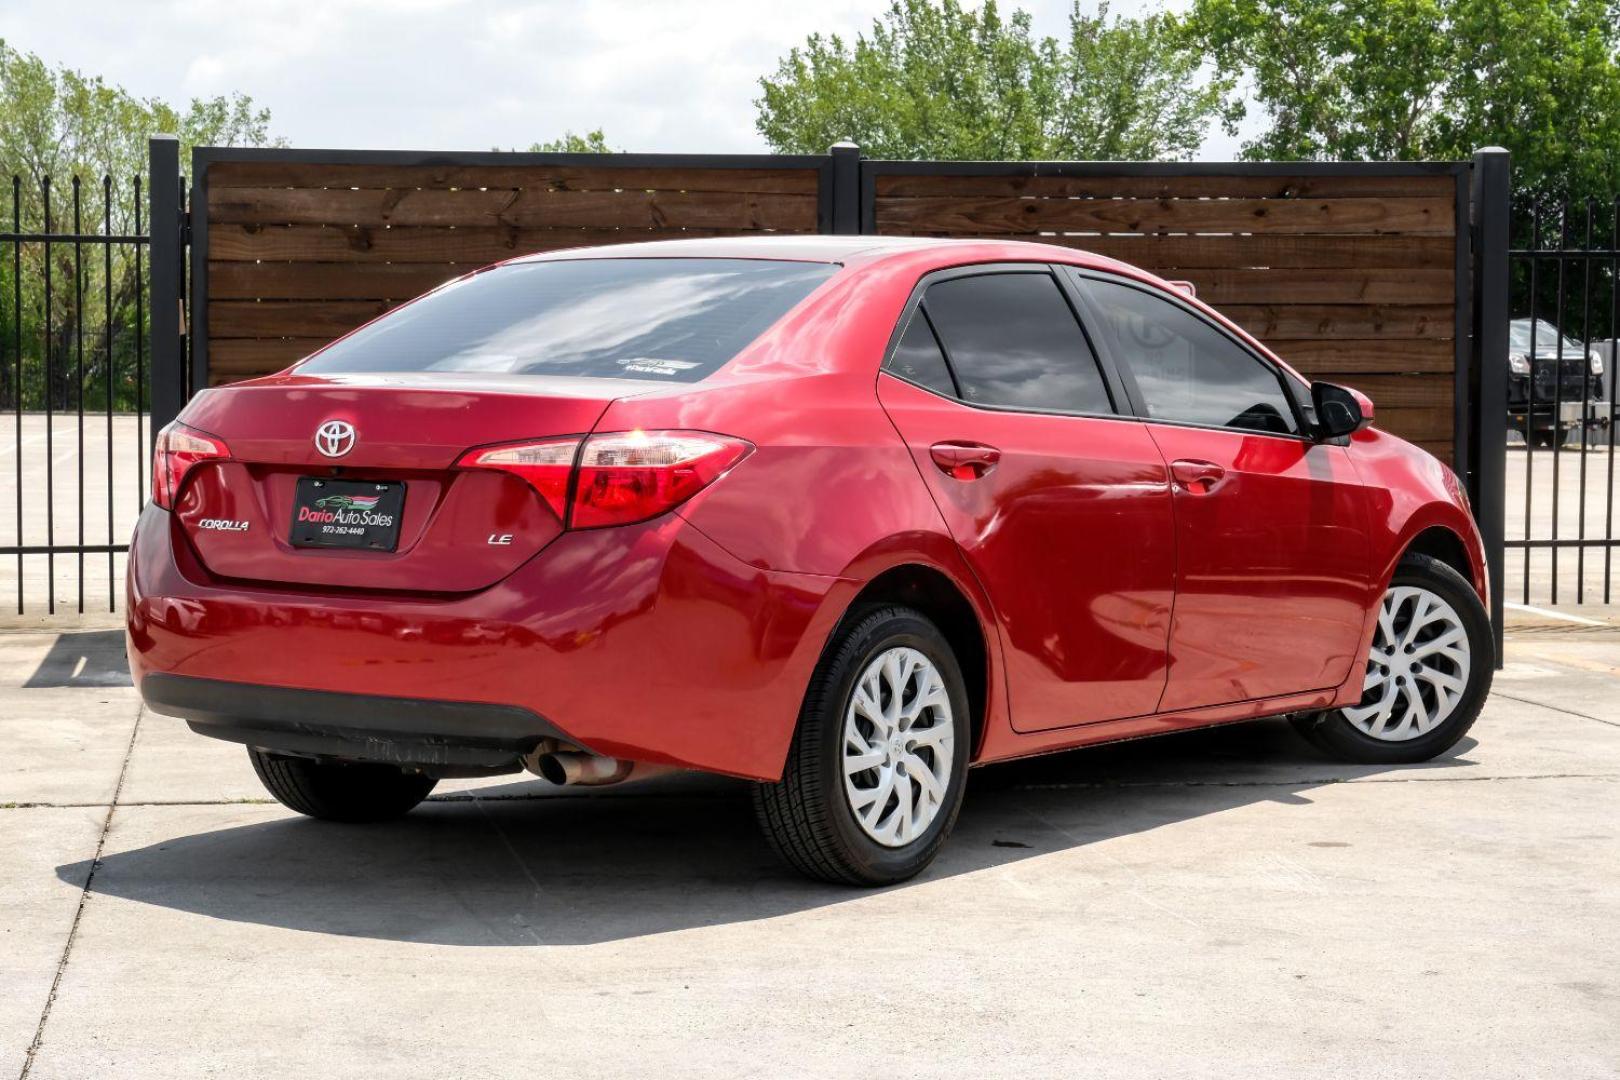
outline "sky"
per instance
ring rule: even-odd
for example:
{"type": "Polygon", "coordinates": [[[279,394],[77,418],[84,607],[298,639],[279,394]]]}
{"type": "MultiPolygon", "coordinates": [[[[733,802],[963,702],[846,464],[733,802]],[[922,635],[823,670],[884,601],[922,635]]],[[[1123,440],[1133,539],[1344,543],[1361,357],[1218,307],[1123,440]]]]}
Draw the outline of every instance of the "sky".
{"type": "MultiPolygon", "coordinates": [[[[392,148],[460,150],[523,148],[536,141],[602,127],[614,148],[645,152],[744,153],[768,150],[753,127],[759,76],[774,72],[778,59],[814,31],[850,36],[869,27],[888,0],[426,0],[70,0],[65,18],[63,0],[0,0],[0,36],[15,48],[120,84],[136,95],[182,103],[191,98],[243,92],[273,112],[272,131],[298,147],[392,148]]],[[[1070,0],[1001,0],[1004,13],[1016,6],[1031,11],[1038,34],[1063,35],[1070,0]]],[[[1200,156],[1212,160],[1234,157],[1240,141],[1212,129],[1200,156]]],[[[1160,6],[1157,0],[1113,0],[1112,12],[1133,15],[1160,6]]]]}

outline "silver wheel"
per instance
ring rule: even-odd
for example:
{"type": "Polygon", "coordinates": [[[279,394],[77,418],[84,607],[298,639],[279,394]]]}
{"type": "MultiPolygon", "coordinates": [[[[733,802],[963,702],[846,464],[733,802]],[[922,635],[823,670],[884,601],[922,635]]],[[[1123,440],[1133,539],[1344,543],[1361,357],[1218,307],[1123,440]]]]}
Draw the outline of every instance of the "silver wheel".
{"type": "Polygon", "coordinates": [[[903,847],[925,833],[945,803],[954,757],[954,731],[951,704],[941,673],[924,653],[909,647],[892,647],[877,655],[859,676],[845,714],[841,754],[845,794],[856,821],[869,837],[887,847],[903,847]]]}
{"type": "Polygon", "coordinates": [[[1358,705],[1341,710],[1345,718],[1362,733],[1381,741],[1402,742],[1422,736],[1437,727],[1454,712],[1468,685],[1471,659],[1469,641],[1464,624],[1450,604],[1435,593],[1419,586],[1392,586],[1383,599],[1365,678],[1363,698],[1358,705]]]}

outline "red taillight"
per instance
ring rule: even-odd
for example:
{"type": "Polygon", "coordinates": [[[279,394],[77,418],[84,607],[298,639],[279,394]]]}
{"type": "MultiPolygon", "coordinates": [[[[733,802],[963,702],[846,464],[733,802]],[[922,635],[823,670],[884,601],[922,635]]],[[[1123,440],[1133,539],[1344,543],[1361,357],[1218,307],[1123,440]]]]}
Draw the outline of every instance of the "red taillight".
{"type": "Polygon", "coordinates": [[[653,518],[686,501],[742,459],[753,447],[742,439],[702,432],[680,431],[634,431],[591,435],[583,439],[573,437],[473,450],[457,462],[460,467],[496,468],[516,474],[532,485],[568,528],[591,528],[628,524],[653,518]]]}
{"type": "Polygon", "coordinates": [[[204,461],[229,458],[231,452],[222,440],[175,421],[160,430],[155,439],[152,498],[157,505],[166,509],[172,509],[182,483],[191,468],[204,461]]]}

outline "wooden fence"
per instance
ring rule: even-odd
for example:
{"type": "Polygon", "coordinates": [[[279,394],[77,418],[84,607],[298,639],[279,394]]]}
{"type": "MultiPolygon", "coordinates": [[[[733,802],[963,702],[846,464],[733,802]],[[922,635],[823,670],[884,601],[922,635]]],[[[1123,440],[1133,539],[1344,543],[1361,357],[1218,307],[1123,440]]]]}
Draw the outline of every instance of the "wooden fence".
{"type": "Polygon", "coordinates": [[[1467,166],[1450,164],[1299,166],[1141,165],[966,165],[872,162],[866,180],[866,227],[881,234],[1018,238],[1071,246],[1129,262],[1165,277],[1192,281],[1201,296],[1305,373],[1362,388],[1378,406],[1379,424],[1450,460],[1457,423],[1459,352],[1467,336],[1467,298],[1458,288],[1467,271],[1467,166]]]}
{"type": "Polygon", "coordinates": [[[1307,374],[1353,384],[1374,398],[1381,425],[1451,460],[1463,407],[1469,328],[1469,163],[1361,164],[964,163],[863,161],[855,151],[803,158],[469,154],[450,157],[403,153],[202,149],[196,153],[192,199],[193,386],[214,385],[276,370],[388,308],[468,269],[527,252],[660,238],[775,232],[858,231],[879,234],[1024,238],[1083,248],[1195,283],[1200,294],[1307,374]]]}

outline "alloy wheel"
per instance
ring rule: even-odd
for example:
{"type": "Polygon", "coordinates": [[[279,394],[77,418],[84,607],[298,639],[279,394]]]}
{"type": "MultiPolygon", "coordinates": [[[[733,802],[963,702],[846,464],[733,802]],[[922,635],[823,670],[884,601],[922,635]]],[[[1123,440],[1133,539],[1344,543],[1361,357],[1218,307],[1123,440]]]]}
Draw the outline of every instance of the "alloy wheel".
{"type": "Polygon", "coordinates": [[[932,661],[917,649],[897,645],[875,656],[858,677],[844,718],[841,761],[846,796],[857,823],[870,838],[887,847],[903,847],[924,834],[945,804],[954,755],[954,731],[951,704],[942,676],[932,661]]]}
{"type": "Polygon", "coordinates": [[[1462,619],[1448,602],[1427,588],[1403,585],[1390,588],[1382,601],[1376,634],[1369,656],[1361,703],[1341,710],[1345,718],[1364,734],[1383,741],[1402,742],[1425,735],[1452,715],[1468,686],[1471,660],[1469,640],[1462,619]]]}

